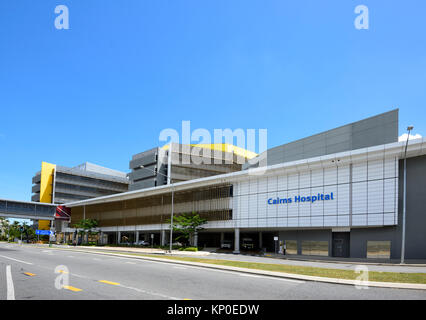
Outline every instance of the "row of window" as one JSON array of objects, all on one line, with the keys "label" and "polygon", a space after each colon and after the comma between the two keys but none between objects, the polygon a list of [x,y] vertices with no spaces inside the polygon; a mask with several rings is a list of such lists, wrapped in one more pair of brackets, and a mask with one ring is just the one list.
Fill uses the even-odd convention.
[{"label": "row of window", "polygon": [[[391,241],[367,241],[367,248],[366,257],[373,259],[390,259],[391,247]],[[328,241],[302,241],[302,248],[301,255],[329,256],[329,248]],[[285,240],[286,250],[286,254],[291,255],[298,255],[298,245],[297,240]]]}]

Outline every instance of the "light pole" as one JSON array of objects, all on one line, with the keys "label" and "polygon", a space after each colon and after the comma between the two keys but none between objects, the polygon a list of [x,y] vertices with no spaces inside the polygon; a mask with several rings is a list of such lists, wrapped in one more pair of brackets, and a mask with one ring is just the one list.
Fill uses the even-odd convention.
[{"label": "light pole", "polygon": [[[170,233],[170,243],[169,252],[172,253],[172,243],[173,229],[173,225],[174,207],[174,188],[173,181],[170,177],[170,184],[172,189],[171,208],[171,214]],[[159,174],[163,176],[167,179],[169,179],[169,177],[164,174],[145,167],[142,165],[141,164],[140,168],[149,170],[155,173],[155,174]]]},{"label": "light pole", "polygon": [[406,143],[404,157],[404,168],[403,189],[403,211],[402,232],[402,237],[401,258],[401,262],[399,263],[403,264],[404,263],[405,255],[405,243],[406,223],[406,173],[406,157],[408,144],[410,133],[410,132],[415,127],[411,126],[408,126],[407,129],[408,133]]}]

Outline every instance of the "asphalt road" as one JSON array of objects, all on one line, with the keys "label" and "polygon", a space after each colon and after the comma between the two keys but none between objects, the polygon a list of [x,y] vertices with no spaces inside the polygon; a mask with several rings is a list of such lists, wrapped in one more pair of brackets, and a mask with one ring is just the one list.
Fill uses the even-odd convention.
[{"label": "asphalt road", "polygon": [[93,253],[85,253],[53,248],[40,248],[14,244],[0,243],[0,299],[19,299],[82,300],[91,299],[102,300],[137,299],[141,300],[158,299],[189,299],[254,300],[271,299],[275,300],[310,299],[426,299],[426,291],[378,288],[358,289],[353,286],[311,282],[277,278],[225,271],[128,258],[101,255]]}]

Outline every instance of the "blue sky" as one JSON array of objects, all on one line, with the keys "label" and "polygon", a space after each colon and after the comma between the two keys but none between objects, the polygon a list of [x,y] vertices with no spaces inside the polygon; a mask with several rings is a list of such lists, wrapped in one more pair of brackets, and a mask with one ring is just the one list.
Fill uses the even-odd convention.
[{"label": "blue sky", "polygon": [[[400,135],[408,123],[415,126],[414,133],[426,134],[426,82],[425,1],[319,0],[286,1],[282,0],[130,0],[50,1],[15,0],[0,2],[0,198],[31,200],[31,179],[43,161],[69,166],[88,161],[127,172],[131,155],[158,145],[159,132],[166,128],[180,129],[182,120],[190,120],[192,128],[205,128],[211,131],[216,128],[268,128],[268,146],[272,147],[396,108],[400,108]],[[354,28],[355,7],[361,4],[369,6],[370,30],[358,30]],[[54,8],[60,4],[69,6],[70,30],[56,30]]]}]

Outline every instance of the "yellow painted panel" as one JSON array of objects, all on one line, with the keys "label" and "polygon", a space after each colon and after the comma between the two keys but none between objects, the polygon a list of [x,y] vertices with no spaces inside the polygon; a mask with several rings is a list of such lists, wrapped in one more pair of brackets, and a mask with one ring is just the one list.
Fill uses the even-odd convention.
[{"label": "yellow painted panel", "polygon": [[56,165],[44,162],[42,162],[41,174],[40,191],[40,202],[43,203],[52,203],[53,183],[53,174],[56,167]]},{"label": "yellow painted panel", "polygon": [[39,220],[38,223],[38,229],[41,230],[50,230],[50,223],[52,223],[48,220]]},{"label": "yellow painted panel", "polygon": [[[231,144],[224,143],[222,144],[191,144],[191,146],[196,146],[200,148],[205,148],[218,151],[234,153],[235,155],[243,157],[247,159],[251,159],[257,156],[258,155],[254,152],[235,146]],[[162,147],[164,150],[168,150],[170,145],[168,144]]]}]

